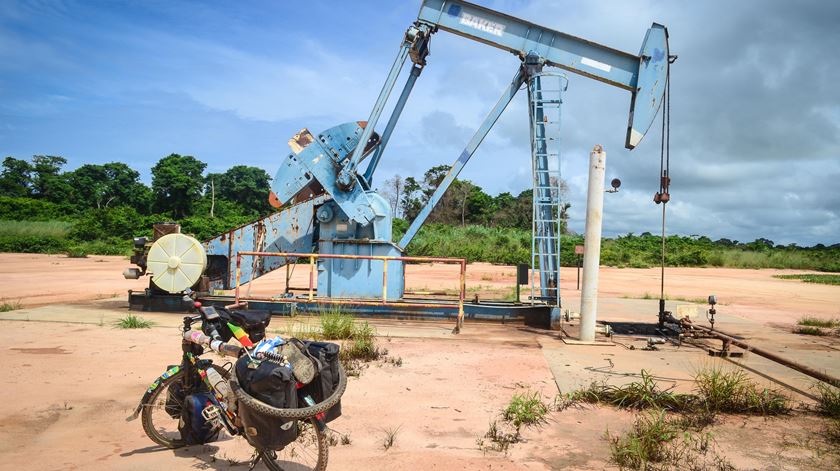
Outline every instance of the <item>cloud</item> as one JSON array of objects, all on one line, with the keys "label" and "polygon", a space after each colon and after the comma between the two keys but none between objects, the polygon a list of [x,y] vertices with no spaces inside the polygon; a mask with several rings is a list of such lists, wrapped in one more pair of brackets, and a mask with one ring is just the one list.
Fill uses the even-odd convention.
[{"label": "cloud", "polygon": [[[402,35],[416,14],[417,1],[384,6],[378,2],[351,2],[311,5],[313,16],[292,15],[286,3],[255,2],[246,9],[186,3],[147,4],[52,2],[10,2],[0,13],[0,154],[23,156],[50,151],[68,156],[72,166],[123,158],[146,174],[149,163],[170,152],[195,153],[213,168],[223,168],[233,161],[260,166],[273,174],[288,137],[304,126],[317,131],[345,121],[366,119],[393,60]],[[783,243],[840,243],[840,193],[835,188],[840,176],[840,53],[840,3],[812,1],[668,2],[653,0],[629,3],[532,0],[480,1],[491,8],[615,48],[636,54],[647,29],[653,21],[669,26],[672,53],[680,55],[672,70],[671,168],[673,200],[668,205],[668,232],[747,240],[764,237]],[[518,59],[511,54],[440,31],[433,37],[428,61],[383,158],[377,177],[420,175],[432,165],[452,163],[518,68]],[[630,93],[569,73],[569,88],[564,97],[562,134],[563,172],[570,184],[571,228],[582,232],[589,150],[598,142],[608,153],[607,178],[622,178],[622,191],[606,196],[604,230],[607,235],[658,231],[661,208],[650,201],[658,187],[660,123],[656,122],[640,147],[631,152],[623,149]],[[531,168],[525,92],[515,98],[461,175],[493,193],[521,191],[529,185]],[[385,128],[389,107],[377,129]],[[392,105],[400,91],[401,80],[394,90]]]}]

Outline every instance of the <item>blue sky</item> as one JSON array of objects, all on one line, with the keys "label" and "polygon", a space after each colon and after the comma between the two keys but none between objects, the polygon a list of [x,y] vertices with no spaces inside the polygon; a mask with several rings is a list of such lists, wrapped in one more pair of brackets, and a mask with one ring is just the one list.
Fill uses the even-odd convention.
[{"label": "blue sky", "polygon": [[[208,163],[208,171],[221,171],[234,164],[256,165],[274,175],[289,138],[302,127],[317,131],[342,122],[366,119],[398,48],[403,33],[416,16],[419,1],[323,2],[172,2],[72,1],[18,2],[6,0],[0,10],[0,154],[26,158],[34,154],[63,155],[71,167],[117,160],[130,164],[148,180],[150,166],[168,153],[192,154]],[[764,236],[781,243],[840,243],[840,196],[835,183],[840,177],[840,99],[837,83],[840,7],[830,2],[690,2],[479,1],[486,6],[635,54],[653,20],[669,26],[672,52],[680,56],[673,69],[672,167],[673,182],[668,231],[749,240]],[[452,162],[516,70],[519,61],[510,54],[440,32],[433,37],[429,60],[380,166],[377,182],[396,174],[417,176],[433,165]],[[608,178],[621,177],[622,191],[607,197],[604,222],[606,235],[658,230],[659,208],[650,201],[657,188],[659,136],[655,129],[634,152],[622,149],[630,94],[581,77],[571,75],[563,113],[564,174],[570,185],[573,230],[583,231],[587,155],[594,143],[604,144],[608,153]],[[521,92],[461,175],[494,193],[527,189],[530,177],[527,112]]]}]

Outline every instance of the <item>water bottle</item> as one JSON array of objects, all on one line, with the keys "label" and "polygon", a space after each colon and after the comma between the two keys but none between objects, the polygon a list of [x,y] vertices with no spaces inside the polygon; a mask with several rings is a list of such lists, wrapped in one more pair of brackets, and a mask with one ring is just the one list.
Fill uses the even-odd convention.
[{"label": "water bottle", "polygon": [[213,368],[208,368],[206,371],[206,375],[209,383],[224,400],[226,403],[231,404],[234,396],[227,381]]}]

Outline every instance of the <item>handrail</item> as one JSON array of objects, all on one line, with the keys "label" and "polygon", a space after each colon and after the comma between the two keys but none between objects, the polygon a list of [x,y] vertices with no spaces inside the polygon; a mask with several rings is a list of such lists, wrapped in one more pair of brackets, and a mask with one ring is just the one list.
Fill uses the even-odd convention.
[{"label": "handrail", "polygon": [[[464,316],[466,259],[460,258],[434,257],[362,255],[278,252],[241,251],[236,254],[236,266],[234,304],[240,304],[240,291],[241,261],[243,256],[268,256],[301,259],[308,259],[308,264],[310,268],[307,301],[320,304],[346,304],[380,306],[446,307],[458,309],[456,331],[462,327]],[[459,288],[459,298],[457,304],[440,303],[422,303],[402,301],[389,301],[387,297],[387,265],[389,261],[443,263],[458,264],[460,269]],[[322,259],[378,260],[383,262],[383,280],[382,301],[375,300],[318,298],[315,295],[315,260]],[[296,302],[301,300],[297,298],[270,298],[276,302]],[[260,298],[248,297],[252,300],[260,300]]]}]

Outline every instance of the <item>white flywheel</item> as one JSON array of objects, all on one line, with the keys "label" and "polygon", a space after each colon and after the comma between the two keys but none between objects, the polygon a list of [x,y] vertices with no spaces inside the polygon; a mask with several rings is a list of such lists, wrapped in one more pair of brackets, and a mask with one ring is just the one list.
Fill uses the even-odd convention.
[{"label": "white flywheel", "polygon": [[207,263],[206,253],[200,242],[194,238],[180,233],[173,233],[164,236],[155,241],[149,251],[147,258],[147,270],[152,273],[152,280],[156,286],[170,293],[178,293],[194,285],[201,278]]}]

